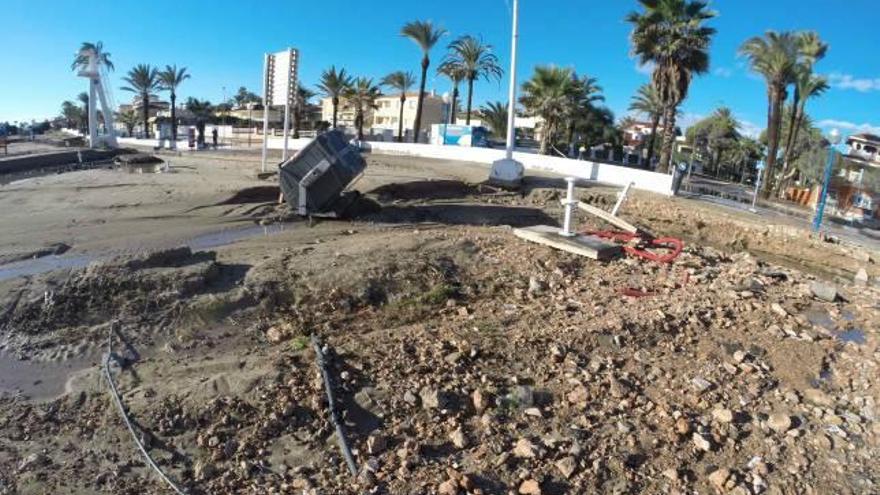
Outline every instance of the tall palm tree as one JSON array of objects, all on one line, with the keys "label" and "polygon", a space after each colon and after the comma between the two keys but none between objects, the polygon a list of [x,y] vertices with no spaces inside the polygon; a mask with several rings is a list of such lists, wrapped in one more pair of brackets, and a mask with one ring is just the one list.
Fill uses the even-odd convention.
[{"label": "tall palm tree", "polygon": [[647,146],[646,164],[650,164],[653,158],[656,135],[660,120],[663,114],[663,105],[656,90],[652,84],[644,84],[638,89],[636,94],[632,98],[629,110],[643,114],[650,120],[651,126],[651,131]]},{"label": "tall palm tree", "polygon": [[569,89],[570,109],[568,118],[569,122],[568,140],[569,144],[569,156],[575,156],[575,135],[577,123],[588,117],[594,107],[595,103],[602,102],[606,98],[601,94],[602,89],[597,83],[597,79],[586,75],[579,77],[572,70],[572,78],[571,85]]},{"label": "tall palm tree", "polygon": [[400,99],[399,103],[400,107],[399,114],[398,131],[397,142],[403,142],[403,123],[404,107],[406,99],[406,94],[415,83],[415,78],[411,72],[396,71],[389,74],[382,79],[381,84],[382,85],[400,92]]},{"label": "tall palm tree", "polygon": [[487,103],[479,109],[479,114],[482,120],[487,123],[494,135],[499,138],[506,136],[509,104],[505,102],[496,101]]},{"label": "tall palm tree", "polygon": [[466,112],[466,125],[470,125],[470,120],[472,107],[473,87],[475,80],[482,78],[488,81],[493,79],[500,80],[504,72],[499,63],[497,56],[492,53],[492,45],[486,44],[480,39],[466,34],[449,44],[450,53],[446,57],[445,62],[453,61],[464,71],[464,79],[468,84],[468,94]]},{"label": "tall palm tree", "polygon": [[775,186],[775,178],[782,120],[782,108],[787,96],[788,86],[794,82],[797,76],[800,42],[796,33],[767,31],[764,37],[753,37],[745,41],[739,50],[741,55],[748,58],[753,71],[763,76],[767,85],[768,109],[767,140],[768,144],[765,177],[763,189],[765,196],[768,196]]},{"label": "tall palm tree", "polygon": [[215,107],[207,100],[199,100],[190,96],[185,103],[186,108],[193,116],[196,122],[198,148],[203,148],[205,145],[205,128],[207,121],[214,115]]},{"label": "tall palm tree", "polygon": [[540,154],[547,154],[554,137],[562,123],[570,115],[571,109],[570,100],[573,83],[573,71],[567,68],[563,68],[552,66],[537,66],[531,78],[522,84],[522,94],[520,101],[530,115],[540,117],[543,121],[539,150]]},{"label": "tall palm tree", "polygon": [[343,96],[349,104],[353,106],[355,110],[355,122],[357,129],[357,140],[362,141],[364,137],[363,130],[367,110],[375,108],[375,100],[382,95],[380,89],[371,78],[361,77],[357,77],[346,90]]},{"label": "tall palm tree", "polygon": [[125,126],[129,136],[133,135],[134,128],[138,123],[140,118],[135,110],[131,109],[126,111],[117,113],[117,120]]},{"label": "tall palm tree", "polygon": [[103,43],[99,41],[95,43],[87,42],[82,42],[79,52],[74,56],[74,60],[71,65],[71,70],[84,69],[88,68],[89,57],[82,52],[91,50],[96,54],[96,58],[99,65],[105,67],[108,71],[112,71],[115,67],[110,59],[111,54],[104,51]]},{"label": "tall palm tree", "polygon": [[418,45],[422,52],[420,85],[415,119],[414,124],[413,142],[417,144],[421,128],[421,124],[422,110],[425,90],[427,71],[430,64],[430,60],[429,55],[431,50],[441,37],[446,34],[446,30],[435,26],[431,21],[413,21],[405,24],[401,30],[401,35],[412,40]]},{"label": "tall palm tree", "polygon": [[69,128],[79,125],[82,110],[72,101],[66,100],[61,104],[61,114],[65,122],[65,125]]},{"label": "tall palm tree", "polygon": [[141,103],[144,130],[146,139],[150,139],[149,124],[149,112],[151,99],[155,97],[154,92],[160,88],[160,83],[158,70],[147,64],[139,64],[130,70],[123,79],[128,85],[120,89],[135,93],[135,100]]},{"label": "tall palm tree", "polygon": [[85,131],[88,127],[89,123],[89,102],[90,98],[89,93],[82,92],[77,95],[77,100],[82,103],[82,111],[80,121],[81,126],[81,130]]},{"label": "tall palm tree", "polygon": [[333,114],[332,125],[334,129],[337,127],[337,119],[339,99],[351,84],[352,80],[351,76],[347,74],[344,68],[337,71],[334,65],[328,69],[323,71],[320,81],[317,86],[320,91],[327,97],[331,98],[333,109]]},{"label": "tall palm tree", "polygon": [[438,74],[445,76],[452,82],[453,88],[450,105],[449,124],[455,124],[457,112],[457,104],[459,93],[459,84],[466,76],[464,67],[462,67],[456,59],[447,59],[441,63],[437,70]]},{"label": "tall palm tree", "polygon": [[652,83],[664,107],[663,143],[658,171],[667,173],[671,162],[675,135],[675,124],[677,108],[686,97],[693,77],[706,72],[709,67],[709,48],[715,29],[704,25],[706,21],[716,16],[715,12],[708,10],[705,2],[698,0],[639,0],[645,11],[629,13],[626,20],[634,26],[631,35],[633,51],[643,66],[653,62]]},{"label": "tall palm tree", "polygon": [[315,96],[316,94],[307,88],[301,85],[298,85],[296,96],[296,102],[294,110],[294,130],[293,137],[296,139],[300,137],[300,130],[305,109],[309,104],[309,100]]},{"label": "tall palm tree", "polygon": [[169,91],[170,97],[171,127],[172,125],[172,141],[171,143],[172,149],[176,148],[177,138],[176,100],[177,94],[177,87],[190,77],[185,67],[178,69],[176,65],[172,66],[166,65],[166,69],[158,73],[159,87],[162,90]]}]

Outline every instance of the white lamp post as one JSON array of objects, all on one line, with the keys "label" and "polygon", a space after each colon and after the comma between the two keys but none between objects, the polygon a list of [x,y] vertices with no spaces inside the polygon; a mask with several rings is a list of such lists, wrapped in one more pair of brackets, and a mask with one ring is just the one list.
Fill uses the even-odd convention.
[{"label": "white lamp post", "polygon": [[443,126],[443,131],[441,145],[445,145],[446,143],[447,132],[449,119],[450,109],[450,101],[451,101],[449,92],[444,92],[442,96],[442,100],[444,103],[445,112],[445,116]]},{"label": "white lamp post", "polygon": [[516,83],[516,60],[518,37],[518,0],[513,0],[512,11],[511,62],[509,72],[508,115],[508,120],[505,158],[494,162],[490,174],[489,181],[506,187],[518,187],[522,181],[524,169],[520,163],[513,159],[513,154],[515,143]]}]

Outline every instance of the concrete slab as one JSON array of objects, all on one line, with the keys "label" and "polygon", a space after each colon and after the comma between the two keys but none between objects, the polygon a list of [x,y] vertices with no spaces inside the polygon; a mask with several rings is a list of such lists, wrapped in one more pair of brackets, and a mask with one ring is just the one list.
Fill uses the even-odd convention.
[{"label": "concrete slab", "polygon": [[513,229],[514,234],[523,239],[545,245],[568,252],[598,260],[607,260],[612,259],[620,255],[622,251],[621,246],[606,241],[595,236],[578,235],[571,237],[566,237],[559,235],[560,228],[547,225],[540,225],[530,227]]}]

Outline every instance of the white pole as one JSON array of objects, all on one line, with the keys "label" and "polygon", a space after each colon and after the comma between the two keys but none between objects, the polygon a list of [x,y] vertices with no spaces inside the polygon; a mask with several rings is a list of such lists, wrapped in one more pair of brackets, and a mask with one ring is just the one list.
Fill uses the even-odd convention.
[{"label": "white pole", "polygon": [[567,196],[564,205],[565,210],[564,213],[564,222],[563,229],[559,234],[566,237],[571,237],[576,234],[571,230],[571,223],[573,211],[577,202],[574,197],[575,177],[566,177],[565,180],[567,183]]},{"label": "white pole", "polygon": [[89,125],[90,147],[96,148],[98,144],[98,135],[97,126],[98,122],[97,115],[97,96],[96,87],[97,81],[93,78],[89,78],[89,98],[88,111]]},{"label": "white pole", "polygon": [[266,172],[267,164],[268,131],[269,110],[268,87],[268,76],[269,54],[264,54],[263,95],[264,116],[263,123],[263,135],[262,158],[262,165],[261,169],[264,174]]},{"label": "white pole", "polygon": [[518,35],[518,0],[513,0],[512,13],[511,65],[510,63],[508,102],[509,103],[508,114],[508,123],[506,141],[506,160],[512,160],[515,143],[515,118],[516,96],[516,59]]},{"label": "white pole", "polygon": [[288,141],[290,114],[290,104],[289,100],[285,105],[284,120],[283,128],[284,136],[284,140],[282,158],[282,162],[286,161],[288,157]]}]

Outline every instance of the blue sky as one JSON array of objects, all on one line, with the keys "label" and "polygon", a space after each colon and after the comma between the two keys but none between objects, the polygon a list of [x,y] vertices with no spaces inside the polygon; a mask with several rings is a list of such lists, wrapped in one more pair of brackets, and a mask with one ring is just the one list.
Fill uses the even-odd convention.
[{"label": "blue sky", "polygon": [[[59,112],[60,103],[86,89],[86,83],[68,70],[73,55],[81,41],[103,41],[116,66],[112,88],[117,103],[130,99],[120,88],[122,74],[137,63],[186,65],[193,77],[180,88],[181,97],[195,96],[216,102],[243,85],[256,92],[261,92],[262,53],[292,46],[301,50],[301,81],[312,87],[323,69],[334,63],[356,74],[378,78],[395,69],[418,71],[419,54],[416,45],[398,35],[401,24],[412,19],[431,19],[451,31],[432,55],[435,62],[442,57],[446,43],[461,34],[480,35],[493,46],[505,67],[509,62],[510,0],[485,0],[429,2],[394,0],[317,2],[313,1],[169,0],[97,2],[103,12],[87,12],[88,2],[65,0],[2,0],[3,28],[0,32],[5,72],[0,78],[0,121],[51,117]],[[710,3],[721,15],[710,23],[719,30],[712,47],[712,72],[695,80],[683,108],[685,125],[723,105],[731,107],[750,133],[764,127],[766,120],[766,88],[735,53],[745,38],[771,30],[817,30],[832,48],[816,69],[832,77],[833,89],[807,109],[816,121],[849,133],[866,130],[880,133],[880,40],[876,0],[715,0]],[[649,78],[629,54],[629,26],[622,18],[637,6],[636,0],[521,0],[518,81],[524,80],[535,65],[554,63],[597,77],[609,104],[619,118],[625,115],[631,94]],[[475,102],[506,99],[506,79],[501,82],[482,82],[476,85]],[[433,63],[428,84],[439,92],[449,90],[447,81],[434,77]]]}]

